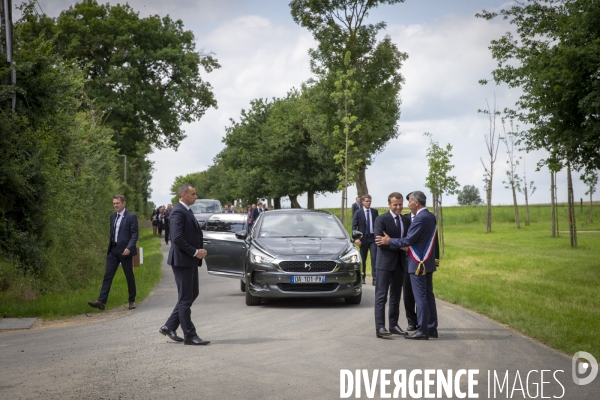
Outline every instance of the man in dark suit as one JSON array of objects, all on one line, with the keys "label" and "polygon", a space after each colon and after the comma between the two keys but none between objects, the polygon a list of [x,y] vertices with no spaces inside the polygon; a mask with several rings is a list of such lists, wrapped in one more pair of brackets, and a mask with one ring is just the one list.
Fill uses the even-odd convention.
[{"label": "man in dark suit", "polygon": [[138,239],[138,221],[136,216],[125,209],[126,203],[125,197],[121,195],[117,195],[113,197],[113,207],[115,211],[110,218],[110,236],[107,254],[105,273],[99,297],[97,301],[87,303],[92,307],[104,310],[106,305],[112,282],[119,265],[121,264],[127,281],[129,298],[129,310],[135,309],[136,285],[133,270],[133,261],[132,257],[137,254],[136,244]]},{"label": "man in dark suit", "polygon": [[436,217],[425,208],[426,197],[422,191],[414,191],[411,195],[408,205],[415,216],[405,238],[391,238],[385,234],[376,237],[376,244],[381,245],[389,245],[391,249],[400,248],[406,248],[409,253],[408,267],[417,309],[418,330],[411,335],[404,337],[408,339],[426,340],[431,337],[438,338],[438,327],[437,310],[433,288],[432,276],[436,269],[435,253],[437,230]]},{"label": "man in dark suit", "polygon": [[[404,297],[403,295],[404,304],[408,325],[407,330],[412,332],[416,330],[418,326],[417,319],[416,309],[416,305],[411,283],[410,276],[407,268],[405,269],[404,288]],[[409,227],[415,215],[410,213],[403,216],[409,221]],[[407,203],[408,201],[409,203],[412,192],[406,196]],[[406,258],[408,264],[408,254],[405,250],[404,254]]]},{"label": "man in dark suit", "polygon": [[163,217],[164,222],[165,236],[165,240],[166,244],[168,244],[170,239],[170,231],[169,218],[173,207],[170,203],[169,205],[168,203],[167,208],[164,212],[164,219]]},{"label": "man in dark suit", "polygon": [[[174,206],[170,214],[170,225],[172,237],[172,244],[168,255],[167,264],[172,267],[178,292],[178,300],[170,316],[164,326],[158,332],[176,341],[183,341],[185,345],[204,345],[211,343],[198,337],[195,327],[191,319],[191,307],[199,293],[198,269],[207,253],[203,248],[203,234],[190,206],[194,204],[197,196],[194,188],[189,184],[183,184],[178,189],[179,203]],[[184,334],[184,339],[177,336],[176,331],[180,325]]]},{"label": "man in dark suit", "polygon": [[[376,337],[381,338],[393,334],[404,335],[408,334],[401,329],[398,323],[400,312],[400,300],[407,267],[406,262],[405,252],[398,248],[393,249],[388,245],[378,246],[376,261],[375,308]],[[374,230],[376,236],[383,236],[384,232],[388,234],[390,238],[400,238],[405,237],[410,223],[410,217],[401,215],[403,196],[398,192],[393,192],[388,197],[388,204],[390,211],[381,215],[376,219]],[[389,331],[385,328],[385,306],[388,299],[388,288],[389,290],[389,305],[388,309]]]},{"label": "man in dark suit", "polygon": [[357,210],[361,208],[361,204],[360,202],[361,198],[360,197],[356,197],[355,201],[356,202],[352,204],[352,214],[354,217],[354,214]]},{"label": "man in dark suit", "polygon": [[371,259],[372,275],[373,280],[372,283],[375,287],[376,273],[377,273],[376,266],[377,247],[374,241],[374,222],[378,215],[378,210],[371,208],[372,197],[367,194],[362,197],[362,208],[355,212],[353,216],[352,229],[360,231],[363,235],[362,239],[354,241],[360,248],[360,254],[363,262],[362,277],[363,284],[365,284],[367,257],[368,253],[370,252]]}]

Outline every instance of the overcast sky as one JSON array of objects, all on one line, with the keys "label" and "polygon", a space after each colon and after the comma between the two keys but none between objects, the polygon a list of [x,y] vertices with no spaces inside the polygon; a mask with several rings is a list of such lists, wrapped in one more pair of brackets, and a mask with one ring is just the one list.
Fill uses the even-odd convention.
[{"label": "overcast sky", "polygon": [[[473,16],[483,9],[494,10],[506,7],[510,2],[499,0],[408,0],[403,4],[379,7],[370,14],[370,22],[386,21],[388,27],[382,34],[389,34],[400,50],[408,53],[409,57],[401,71],[406,81],[401,93],[402,104],[398,138],[389,142],[385,150],[377,156],[367,171],[367,184],[375,206],[385,206],[389,192],[398,191],[404,194],[414,190],[427,191],[424,185],[428,171],[425,154],[430,142],[422,133],[430,131],[435,141],[453,146],[453,172],[461,186],[474,184],[485,198],[482,179],[484,171],[479,157],[486,159],[484,136],[488,131],[488,120],[476,110],[486,107],[486,100],[492,104],[495,95],[498,108],[512,107],[519,95],[518,90],[491,84],[484,86],[478,84],[478,79],[489,78],[496,65],[488,49],[490,41],[499,37],[511,27],[503,20],[485,21]],[[204,170],[213,163],[213,159],[223,147],[221,140],[231,119],[239,119],[241,108],[247,108],[252,99],[282,97],[293,87],[298,87],[310,77],[308,49],[317,46],[309,32],[294,23],[290,14],[287,0],[130,0],[129,4],[143,16],[156,14],[182,20],[186,29],[194,31],[198,50],[215,53],[222,68],[202,76],[213,85],[219,109],[210,109],[201,120],[184,126],[187,136],[177,150],[159,150],[149,157],[154,163],[151,199],[158,205],[165,204],[172,198],[169,189],[176,176]],[[537,162],[547,156],[544,151],[522,154],[528,181],[534,180],[537,190],[530,198],[531,203],[549,203],[550,178],[547,168],[535,171]],[[503,144],[499,152],[493,188],[493,204],[513,204],[510,191],[504,188],[507,154]],[[55,16],[76,2],[71,0],[39,0],[40,7],[50,16]],[[340,207],[340,193],[316,197],[315,207]],[[558,179],[559,201],[566,201],[566,172],[562,171]],[[575,198],[585,197],[586,189],[575,173]],[[444,205],[456,205],[456,196],[447,196]],[[349,190],[350,200],[357,194],[354,187]],[[306,206],[306,197],[302,196],[299,203]],[[523,195],[519,195],[519,202],[524,203]]]}]

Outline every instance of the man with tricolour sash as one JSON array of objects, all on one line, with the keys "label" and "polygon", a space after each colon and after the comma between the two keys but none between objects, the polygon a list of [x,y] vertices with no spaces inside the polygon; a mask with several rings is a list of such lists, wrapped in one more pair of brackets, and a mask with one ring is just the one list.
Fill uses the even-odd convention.
[{"label": "man with tricolour sash", "polygon": [[411,194],[408,204],[411,212],[415,216],[408,230],[406,237],[402,238],[390,238],[384,231],[384,236],[377,236],[375,241],[378,246],[387,245],[391,248],[406,248],[408,255],[408,269],[416,304],[419,329],[411,335],[405,336],[406,339],[426,340],[438,337],[438,325],[436,304],[433,290],[432,275],[436,270],[437,225],[435,216],[425,207],[426,197],[422,191],[416,191]]}]

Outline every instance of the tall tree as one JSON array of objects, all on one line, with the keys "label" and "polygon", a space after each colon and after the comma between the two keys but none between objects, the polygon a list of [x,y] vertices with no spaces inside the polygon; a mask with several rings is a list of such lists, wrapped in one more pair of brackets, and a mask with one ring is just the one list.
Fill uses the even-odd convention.
[{"label": "tall tree", "polygon": [[[504,188],[510,188],[512,193],[514,211],[516,228],[520,230],[520,218],[516,193],[520,188],[521,179],[516,172],[520,157],[516,158],[514,145],[516,138],[514,133],[514,129],[506,133],[504,118],[502,124],[504,132],[504,136],[502,139],[506,146],[508,158],[506,162],[508,166],[506,173],[507,181],[503,181],[503,184],[508,185]],[[511,120],[511,129],[513,126]]]},{"label": "tall tree", "polygon": [[588,189],[585,194],[590,196],[590,213],[589,222],[592,223],[593,221],[593,204],[592,197],[596,190],[596,186],[598,183],[598,175],[597,171],[590,170],[586,170],[580,177],[580,178],[587,187]]},{"label": "tall tree", "polygon": [[489,103],[486,98],[487,109],[481,109],[477,111],[486,115],[489,123],[488,132],[484,137],[486,145],[486,149],[489,156],[489,164],[486,164],[481,157],[480,160],[484,169],[484,181],[486,193],[486,204],[487,208],[486,217],[486,233],[492,233],[492,198],[493,180],[498,149],[499,149],[500,137],[496,132],[496,119],[500,114],[496,105],[495,95],[494,100],[493,108],[490,107]]},{"label": "tall tree", "polygon": [[[349,169],[356,170],[356,168],[361,162],[355,143],[354,138],[360,130],[361,126],[356,116],[351,114],[350,109],[354,104],[354,97],[358,88],[358,83],[352,78],[355,72],[355,68],[349,68],[347,72],[341,71],[337,72],[337,79],[335,82],[336,91],[331,93],[331,97],[339,104],[341,109],[340,116],[340,121],[343,126],[340,130],[339,124],[334,126],[334,136],[338,141],[343,142],[342,148],[334,157],[337,163],[343,165],[343,176],[340,177],[342,193],[342,202],[340,216],[340,220],[344,225],[347,203],[347,194],[349,183]],[[345,67],[349,66],[351,53],[347,52],[345,58]],[[353,161],[349,162],[350,155],[353,155]]]},{"label": "tall tree", "polygon": [[464,205],[479,205],[483,203],[483,200],[481,199],[479,189],[473,185],[465,185],[458,195],[457,200],[459,205],[463,206]]},{"label": "tall tree", "polygon": [[519,191],[524,194],[526,210],[526,218],[525,225],[530,226],[531,221],[530,217],[529,206],[529,197],[536,191],[536,187],[534,185],[534,181],[527,181],[526,174],[526,167],[524,162],[523,169],[523,178],[521,182],[522,183],[518,188]]},{"label": "tall tree", "polygon": [[[196,50],[194,33],[185,30],[182,21],[156,15],[143,18],[128,5],[99,4],[94,0],[82,0],[61,13],[56,19],[35,13],[32,1],[23,8],[22,34],[26,39],[33,40],[41,35],[52,41],[55,51],[67,60],[74,60],[84,72],[86,79],[84,87],[87,95],[93,102],[83,105],[103,112],[106,123],[114,130],[113,139],[120,154],[127,155],[134,164],[133,158],[139,158],[138,167],[146,169],[138,179],[150,179],[151,164],[143,161],[152,150],[170,147],[176,149],[185,136],[182,125],[201,118],[208,108],[217,106],[210,84],[201,77],[200,71],[210,72],[220,66],[212,54]],[[149,182],[132,182],[138,189],[147,191]]]},{"label": "tall tree", "polygon": [[570,242],[573,247],[577,246],[571,170],[600,169],[600,92],[598,88],[598,66],[600,62],[600,9],[596,0],[525,0],[497,13],[484,11],[476,16],[490,20],[500,15],[516,26],[518,38],[508,31],[501,39],[491,41],[492,56],[498,61],[498,67],[492,73],[494,81],[507,83],[511,87],[520,87],[523,93],[516,105],[518,110],[511,113],[529,126],[520,134],[527,149],[546,149],[554,158],[565,161],[567,168]]},{"label": "tall tree", "polygon": [[429,170],[425,185],[432,192],[434,214],[436,215],[438,226],[438,233],[443,252],[445,247],[442,205],[442,198],[444,194],[457,194],[459,186],[455,176],[448,175],[455,166],[450,164],[452,155],[451,153],[452,147],[449,143],[444,147],[440,146],[438,142],[434,142],[430,133],[423,134],[430,138],[430,145],[426,154]]},{"label": "tall tree", "polygon": [[[400,116],[400,100],[399,93],[404,79],[399,72],[403,62],[407,59],[406,53],[401,53],[388,35],[378,41],[377,34],[386,27],[385,21],[374,24],[367,24],[366,20],[371,10],[382,4],[397,4],[404,0],[292,0],[290,4],[292,16],[295,22],[308,29],[318,43],[318,48],[310,50],[312,72],[316,74],[322,95],[319,99],[319,109],[327,118],[327,131],[333,136],[333,126],[339,124],[340,104],[328,95],[336,91],[335,86],[338,71],[347,72],[349,68],[355,69],[354,78],[359,84],[350,113],[358,118],[362,126],[355,144],[359,154],[357,158],[361,160],[353,172],[352,180],[356,183],[358,194],[363,195],[368,193],[365,171],[373,161],[375,155],[383,150],[388,141],[398,136],[397,123]],[[344,66],[344,57],[348,51],[351,55],[350,66]],[[337,147],[336,153],[343,147]]]}]

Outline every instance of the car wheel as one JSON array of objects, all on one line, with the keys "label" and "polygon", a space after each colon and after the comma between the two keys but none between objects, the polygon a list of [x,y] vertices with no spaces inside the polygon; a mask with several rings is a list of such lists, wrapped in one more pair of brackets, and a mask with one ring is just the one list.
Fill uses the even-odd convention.
[{"label": "car wheel", "polygon": [[260,297],[254,296],[251,295],[249,290],[247,290],[246,289],[245,294],[246,305],[250,306],[261,305],[261,301],[262,299]]},{"label": "car wheel", "polygon": [[240,280],[240,288],[241,292],[246,292],[246,286],[244,281],[242,280]]},{"label": "car wheel", "polygon": [[347,304],[360,304],[362,299],[362,293],[357,296],[349,297],[345,298],[346,305]]}]

